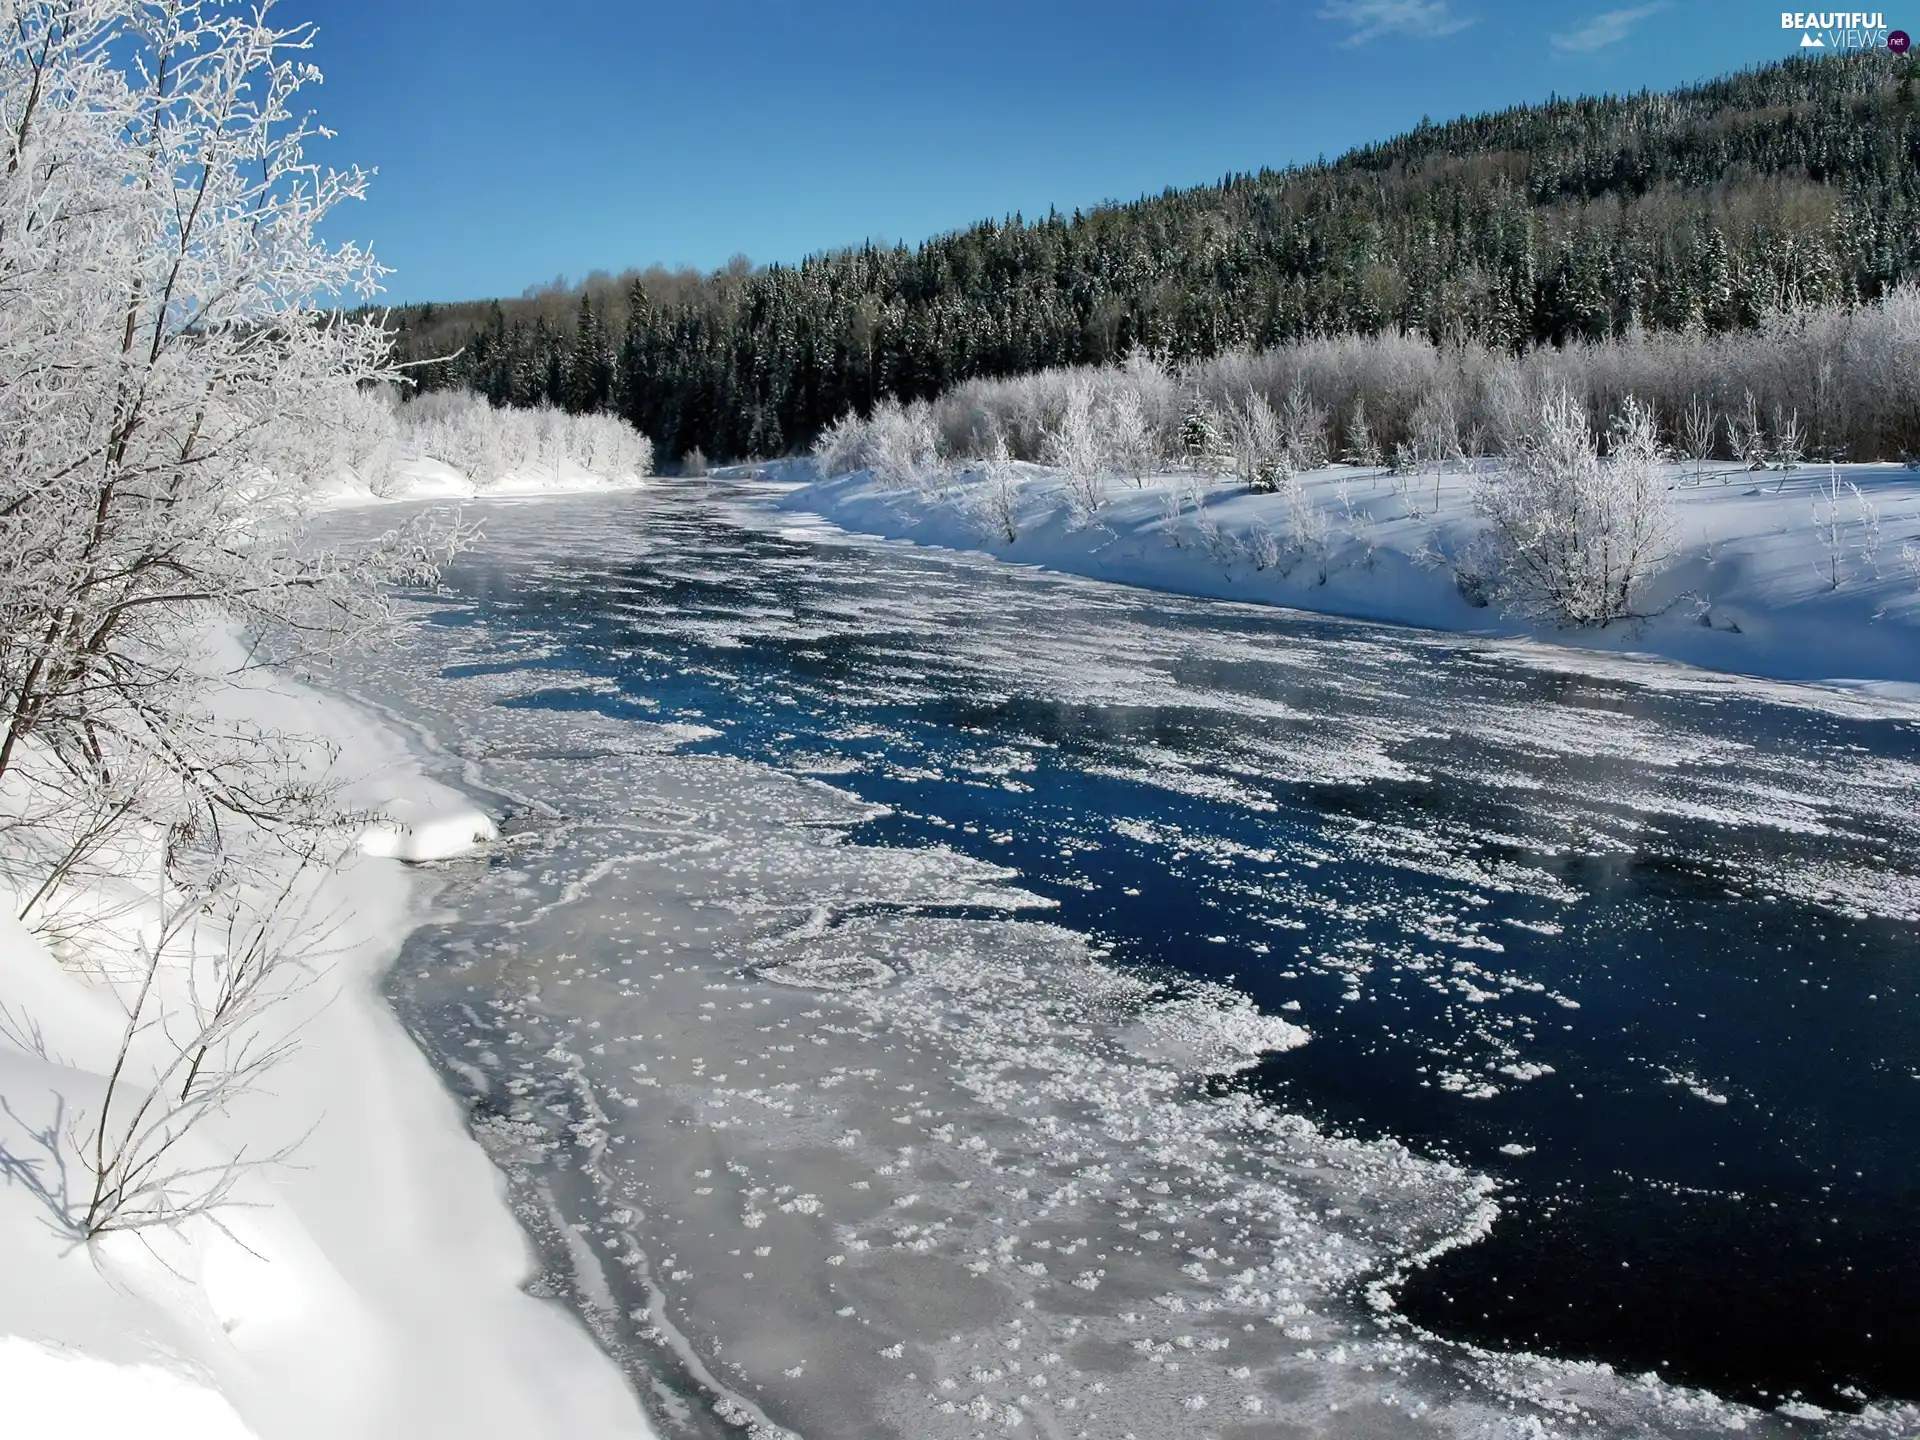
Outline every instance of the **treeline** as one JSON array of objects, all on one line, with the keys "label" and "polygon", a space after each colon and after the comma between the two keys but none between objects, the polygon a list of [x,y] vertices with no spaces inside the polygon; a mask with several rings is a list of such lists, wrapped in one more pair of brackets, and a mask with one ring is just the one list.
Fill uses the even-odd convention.
[{"label": "treeline", "polygon": [[859,247],[755,271],[737,263],[708,277],[656,271],[511,301],[399,308],[391,316],[403,360],[458,355],[413,372],[425,388],[471,387],[498,404],[618,412],[656,441],[663,454],[773,455],[802,447],[848,409],[868,413],[881,398],[931,398],[966,380],[1111,361],[1139,349],[1178,363],[1320,335],[1404,332],[1510,351],[1647,332],[1725,333],[1793,308],[1872,301],[1920,270],[1920,111],[1910,62],[1879,51],[1781,63],[1668,94],[1562,100],[1421,128],[1330,162],[1254,174],[1083,213],[985,223],[908,248]]},{"label": "treeline", "polygon": [[1595,423],[1594,443],[1606,445],[1609,418],[1633,411],[1657,446],[1686,460],[1793,466],[1805,461],[1920,460],[1920,283],[1912,283],[1866,305],[1814,307],[1768,315],[1750,332],[1632,333],[1510,352],[1475,340],[1437,341],[1404,332],[1307,337],[1260,351],[1238,350],[1171,368],[1138,353],[1117,364],[1052,368],[1015,377],[971,379],[930,401],[882,399],[865,417],[848,414],[824,429],[813,450],[822,476],[870,468],[885,485],[925,487],[994,455],[1138,480],[1165,469],[1231,472],[1256,490],[1335,461],[1405,473],[1524,449],[1524,435],[1561,396]]}]

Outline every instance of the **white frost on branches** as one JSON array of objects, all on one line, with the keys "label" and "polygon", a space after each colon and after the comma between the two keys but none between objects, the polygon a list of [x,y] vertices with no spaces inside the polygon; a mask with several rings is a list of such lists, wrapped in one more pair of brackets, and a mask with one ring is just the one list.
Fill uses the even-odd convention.
[{"label": "white frost on branches", "polygon": [[[353,554],[316,545],[302,521],[312,484],[344,454],[365,465],[387,440],[361,424],[363,388],[397,379],[378,318],[346,318],[335,306],[372,297],[383,270],[362,247],[322,242],[318,228],[336,206],[365,192],[366,173],[317,166],[305,151],[323,132],[298,104],[319,74],[304,58],[312,32],[272,24],[271,6],[198,0],[0,0],[0,886],[24,920],[93,958],[131,1017],[102,1098],[72,1136],[90,1192],[62,1220],[81,1233],[172,1221],[223,1202],[234,1171],[183,1159],[197,1120],[250,1087],[279,1047],[254,1028],[313,952],[297,914],[303,875],[329,862],[350,826],[309,740],[224,719],[208,700],[241,632],[255,659],[330,652],[379,630],[391,581],[428,582],[457,536],[405,529]],[[127,875],[151,877],[160,920],[129,936]]]},{"label": "white frost on branches", "polygon": [[1077,520],[1084,524],[1097,515],[1105,502],[1106,482],[1112,470],[1111,452],[1102,442],[1096,411],[1097,399],[1091,385],[1077,380],[1067,387],[1061,412],[1045,435],[1044,459],[1063,473],[1067,498]]},{"label": "white frost on branches", "polygon": [[816,466],[822,474],[850,473],[862,469],[871,470],[884,486],[896,489],[912,489],[930,481],[937,472],[939,455],[931,408],[924,400],[903,406],[894,398],[882,399],[866,419],[851,411],[821,434],[813,449]]},{"label": "white frost on branches", "polygon": [[652,473],[652,442],[620,417],[597,413],[572,414],[547,405],[536,409],[494,408],[483,396],[463,391],[432,391],[402,403],[389,388],[360,389],[342,409],[343,441],[335,451],[335,470],[347,472],[376,497],[406,496],[409,466],[420,460],[435,460],[459,472],[479,491],[497,482],[521,480],[560,484],[568,464],[608,481],[629,482]]},{"label": "white frost on branches", "polygon": [[314,550],[302,535],[301,502],[361,384],[391,377],[386,336],[376,318],[349,320],[320,307],[327,298],[371,295],[382,270],[363,249],[321,244],[316,227],[337,204],[364,192],[364,173],[319,169],[303,153],[316,128],[292,106],[317,73],[299,58],[309,34],[208,3],[21,3],[5,4],[6,37],[0,52],[0,567],[0,779],[32,736],[83,772],[110,773],[121,750],[181,755],[178,722],[197,682],[181,644],[213,616],[252,628],[333,640],[380,618],[380,580],[431,569],[427,548],[405,541],[356,559]]},{"label": "white frost on branches", "polygon": [[1010,545],[1017,541],[1019,532],[1020,485],[1004,432],[995,430],[986,449],[977,512],[980,522],[991,538],[1001,540]]},{"label": "white frost on branches", "polygon": [[1598,626],[1635,616],[1646,584],[1674,558],[1676,540],[1652,412],[1629,396],[1616,420],[1609,457],[1600,459],[1584,409],[1564,389],[1543,401],[1536,419],[1501,466],[1480,475],[1476,495],[1477,507],[1489,523],[1502,597],[1519,612],[1569,625]]}]

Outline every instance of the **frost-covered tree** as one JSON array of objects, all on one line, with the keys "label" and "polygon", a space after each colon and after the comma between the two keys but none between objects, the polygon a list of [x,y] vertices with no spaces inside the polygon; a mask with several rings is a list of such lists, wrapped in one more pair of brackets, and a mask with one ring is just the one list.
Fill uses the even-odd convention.
[{"label": "frost-covered tree", "polygon": [[1434,511],[1439,510],[1441,476],[1447,462],[1461,457],[1463,452],[1462,422],[1454,395],[1447,389],[1436,389],[1423,396],[1411,419],[1412,457],[1415,465],[1432,469],[1434,484]]},{"label": "frost-covered tree", "polygon": [[109,767],[118,748],[179,750],[178,713],[194,683],[181,638],[211,618],[318,640],[357,630],[381,613],[379,579],[425,556],[413,548],[356,562],[311,547],[300,524],[306,487],[331,454],[339,417],[363,383],[393,378],[382,327],[324,309],[329,298],[371,294],[382,270],[359,246],[323,244],[317,229],[334,206],[364,192],[364,172],[321,169],[304,152],[317,127],[293,107],[317,74],[301,57],[310,32],[271,26],[266,12],[192,0],[16,4],[0,39],[0,590],[0,778],[33,736],[83,771]]},{"label": "frost-covered tree", "polygon": [[[245,632],[257,658],[323,651],[361,637],[385,619],[388,581],[431,578],[440,543],[410,531],[353,554],[315,544],[303,522],[310,484],[355,443],[341,417],[360,414],[361,387],[397,379],[378,318],[344,319],[336,304],[373,295],[382,270],[363,248],[321,240],[322,221],[366,186],[364,172],[320,167],[306,153],[320,130],[298,104],[319,74],[304,58],[312,31],[274,24],[269,0],[0,0],[0,781],[11,794],[0,871],[32,920],[77,913],[59,900],[93,867],[152,862],[164,911],[190,925],[326,851],[342,817],[303,740],[223,721],[207,701],[228,628]],[[195,982],[209,1007],[182,1031],[186,1067],[159,1067],[182,1104],[153,1131],[154,1108],[128,1100],[117,1065],[85,1148],[100,1184],[79,1225],[90,1234],[132,1214],[173,1217],[221,1196],[169,1169],[180,1135],[248,1073],[233,1026],[259,995],[249,987],[268,960],[231,935]],[[147,945],[147,976],[177,962],[162,938]],[[156,1014],[125,996],[139,1025]]]},{"label": "frost-covered tree", "polygon": [[1250,390],[1230,414],[1230,436],[1236,474],[1255,493],[1275,493],[1291,480],[1294,472],[1280,418],[1263,395]]},{"label": "frost-covered tree", "polygon": [[1145,477],[1158,459],[1156,442],[1139,391],[1128,385],[1107,398],[1097,422],[1104,438],[1113,470],[1131,478],[1136,488],[1143,487]]},{"label": "frost-covered tree", "polygon": [[1365,397],[1356,398],[1346,426],[1347,447],[1343,457],[1345,463],[1364,468],[1377,468],[1385,463],[1381,447],[1366,418]]},{"label": "frost-covered tree", "polygon": [[1615,421],[1608,459],[1600,459],[1585,411],[1565,389],[1544,400],[1536,421],[1516,449],[1478,479],[1476,501],[1488,522],[1498,567],[1500,596],[1517,611],[1565,624],[1600,627],[1639,614],[1646,586],[1674,557],[1675,532],[1661,467],[1661,454],[1652,411],[1629,398]]},{"label": "frost-covered tree", "polygon": [[1327,463],[1328,455],[1326,439],[1327,413],[1311,397],[1303,381],[1297,377],[1288,391],[1278,412],[1281,440],[1290,468],[1296,472],[1317,469]]},{"label": "frost-covered tree", "polygon": [[1224,441],[1219,417],[1212,404],[1203,396],[1196,395],[1191,398],[1180,425],[1179,439],[1188,467],[1203,473],[1217,474],[1222,467]]},{"label": "frost-covered tree", "polygon": [[1756,397],[1749,389],[1744,394],[1740,407],[1728,416],[1726,422],[1729,448],[1734,458],[1749,469],[1765,469],[1767,464],[1768,444]]},{"label": "frost-covered tree", "polygon": [[1690,395],[1681,420],[1681,451],[1693,464],[1696,483],[1703,478],[1706,464],[1713,458],[1718,430],[1718,420],[1713,405],[1698,394]]},{"label": "frost-covered tree", "polygon": [[1798,412],[1776,405],[1773,410],[1773,425],[1771,455],[1773,461],[1783,473],[1797,470],[1806,453],[1805,439]]},{"label": "frost-covered tree", "polygon": [[1106,451],[1096,427],[1096,400],[1092,387],[1085,380],[1076,379],[1067,386],[1060,411],[1044,437],[1044,454],[1046,462],[1062,470],[1068,498],[1077,518],[1084,522],[1097,514],[1104,504],[1108,465]]}]

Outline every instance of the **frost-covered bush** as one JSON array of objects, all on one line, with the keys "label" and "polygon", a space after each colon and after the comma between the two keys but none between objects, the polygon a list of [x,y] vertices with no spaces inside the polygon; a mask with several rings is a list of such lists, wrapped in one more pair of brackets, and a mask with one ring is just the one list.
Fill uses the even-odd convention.
[{"label": "frost-covered bush", "polygon": [[[395,411],[395,437],[410,460],[433,457],[472,477],[491,479],[509,469],[504,443],[503,428],[484,401],[472,395],[458,392],[437,392],[413,398]],[[379,494],[384,487],[373,477],[356,471]]]},{"label": "frost-covered bush", "polygon": [[943,454],[980,456],[995,433],[1003,436],[1015,458],[1039,462],[1074,388],[1086,391],[1096,423],[1097,439],[1114,474],[1137,478],[1179,455],[1179,431],[1189,400],[1179,380],[1162,361],[1138,351],[1116,366],[1051,369],[1011,378],[967,381],[933,402],[932,411]]},{"label": "frost-covered bush", "polygon": [[1096,429],[1096,399],[1092,384],[1078,377],[1068,387],[1059,414],[1046,432],[1042,456],[1044,462],[1062,471],[1069,501],[1079,519],[1086,520],[1097,514],[1104,504],[1106,483],[1111,468],[1108,448]]},{"label": "frost-covered bush", "polygon": [[[394,385],[359,387],[342,396],[337,410],[329,472],[349,471],[377,494],[385,494],[400,466],[415,457],[401,438],[395,412],[398,400]],[[325,475],[314,475],[313,480],[325,479]]]},{"label": "frost-covered bush", "polygon": [[991,538],[1013,545],[1018,539],[1020,485],[1004,435],[996,432],[989,439],[982,462],[980,483],[974,504],[976,517]]},{"label": "frost-covered bush", "polygon": [[856,411],[849,410],[826,428],[817,438],[812,448],[812,456],[816,473],[824,477],[848,474],[867,467],[869,425]]},{"label": "frost-covered bush", "polygon": [[942,453],[931,404],[921,400],[905,406],[888,397],[877,403],[869,417],[863,418],[851,410],[822,433],[812,449],[817,472],[825,477],[868,469],[887,488],[913,488],[931,480],[937,474]]},{"label": "frost-covered bush", "polygon": [[613,479],[639,479],[652,473],[654,457],[652,440],[618,417],[604,414],[570,415],[569,456],[595,475]]},{"label": "frost-covered bush", "polygon": [[1543,402],[1532,427],[1500,465],[1481,474],[1476,493],[1477,508],[1488,522],[1500,598],[1521,613],[1570,625],[1601,626],[1637,615],[1647,584],[1673,559],[1676,535],[1661,468],[1661,450],[1650,409],[1629,396],[1615,421],[1608,457],[1601,459],[1583,407],[1564,389]]},{"label": "frost-covered bush", "polygon": [[940,455],[930,404],[924,401],[915,401],[903,407],[897,401],[887,400],[876,406],[871,422],[871,468],[883,484],[898,488],[915,487],[933,478],[938,470]]}]

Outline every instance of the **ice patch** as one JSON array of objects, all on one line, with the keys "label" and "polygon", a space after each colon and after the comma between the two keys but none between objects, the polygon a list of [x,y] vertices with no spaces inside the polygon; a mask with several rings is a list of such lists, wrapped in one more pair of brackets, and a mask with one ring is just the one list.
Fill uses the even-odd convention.
[{"label": "ice patch", "polygon": [[837,990],[885,984],[896,978],[897,971],[888,964],[866,957],[835,958],[808,957],[753,966],[752,973],[761,978],[797,988]]},{"label": "ice patch", "polygon": [[1306,1044],[1311,1034],[1303,1027],[1260,1012],[1250,999],[1224,987],[1208,987],[1205,991],[1152,1005],[1126,1034],[1130,1044],[1147,1057],[1201,1073],[1226,1073],[1251,1067],[1267,1054],[1285,1051]]}]

